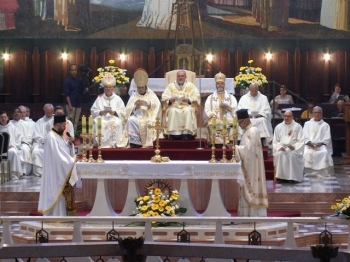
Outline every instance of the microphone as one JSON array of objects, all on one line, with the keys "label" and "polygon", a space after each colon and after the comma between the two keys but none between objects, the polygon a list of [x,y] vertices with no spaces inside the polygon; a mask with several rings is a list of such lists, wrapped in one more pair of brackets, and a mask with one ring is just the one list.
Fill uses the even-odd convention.
[{"label": "microphone", "polygon": [[[69,132],[66,132],[66,134],[68,138],[72,138],[72,137]],[[73,144],[69,139],[68,141],[69,145],[72,145]]]}]

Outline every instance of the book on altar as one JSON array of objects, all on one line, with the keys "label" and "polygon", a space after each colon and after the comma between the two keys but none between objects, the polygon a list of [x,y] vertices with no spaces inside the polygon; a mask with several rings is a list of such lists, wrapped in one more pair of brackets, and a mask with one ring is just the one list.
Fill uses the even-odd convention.
[{"label": "book on altar", "polygon": [[139,100],[141,106],[146,106],[147,107],[148,106],[148,102],[144,100]]},{"label": "book on altar", "polygon": [[104,106],[104,111],[108,111],[108,112],[112,111],[112,107],[108,106]]},{"label": "book on altar", "polygon": [[174,100],[180,103],[182,102],[182,100],[186,97],[182,96],[172,96],[171,99],[176,99]]},{"label": "book on altar", "polygon": [[293,111],[301,111],[302,109],[303,108],[292,107],[290,108],[283,108],[282,111],[288,111],[286,110]]}]

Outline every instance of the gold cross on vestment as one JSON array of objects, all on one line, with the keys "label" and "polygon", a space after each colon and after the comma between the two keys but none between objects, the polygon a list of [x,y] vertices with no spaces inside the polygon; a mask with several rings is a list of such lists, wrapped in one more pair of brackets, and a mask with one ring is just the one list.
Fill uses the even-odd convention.
[{"label": "gold cross on vestment", "polygon": [[158,118],[157,116],[156,121],[154,126],[150,125],[148,125],[148,128],[153,129],[155,129],[156,133],[156,149],[155,151],[156,155],[151,158],[151,161],[154,162],[158,163],[162,162],[162,158],[160,154],[161,151],[159,149],[159,135],[160,131],[165,129],[167,127],[165,127],[161,125],[159,117]]}]

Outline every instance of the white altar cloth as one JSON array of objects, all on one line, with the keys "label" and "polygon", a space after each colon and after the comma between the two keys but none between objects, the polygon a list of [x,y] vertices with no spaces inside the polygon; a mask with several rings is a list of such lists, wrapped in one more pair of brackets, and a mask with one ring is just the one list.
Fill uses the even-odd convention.
[{"label": "white altar cloth", "polygon": [[[73,168],[69,184],[74,185],[80,178],[84,179],[98,179],[96,195],[94,205],[90,214],[92,216],[106,216],[131,215],[135,208],[134,199],[139,196],[136,184],[135,179],[181,179],[181,183],[179,191],[180,197],[179,201],[181,206],[187,207],[186,215],[193,216],[200,216],[195,210],[189,195],[188,188],[187,179],[212,179],[212,185],[209,203],[207,209],[202,215],[205,216],[230,216],[223,204],[219,188],[218,179],[236,179],[241,185],[243,182],[243,174],[241,170],[241,163],[209,163],[206,161],[172,161],[161,163],[153,163],[149,161],[106,161],[103,163],[89,163],[77,162]],[[104,179],[129,179],[128,191],[125,205],[123,211],[119,214],[115,213],[112,207],[107,193]]]},{"label": "white altar cloth", "polygon": [[[200,90],[201,94],[210,94],[216,91],[215,79],[213,78],[196,78],[196,82],[195,84],[199,91]],[[157,93],[163,93],[165,89],[165,78],[150,78],[149,77],[147,86],[153,91]],[[229,93],[234,94],[235,94],[234,78],[226,78],[225,87],[225,88]],[[137,87],[134,81],[134,79],[133,78],[130,85],[129,94],[132,95],[137,89]]]}]

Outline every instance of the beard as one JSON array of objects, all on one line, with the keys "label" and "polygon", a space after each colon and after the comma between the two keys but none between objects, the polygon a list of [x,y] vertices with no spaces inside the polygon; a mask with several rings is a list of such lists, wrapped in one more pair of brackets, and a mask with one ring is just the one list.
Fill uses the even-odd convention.
[{"label": "beard", "polygon": [[224,88],[220,87],[218,88],[217,89],[218,94],[219,93],[223,93],[224,92]]}]

